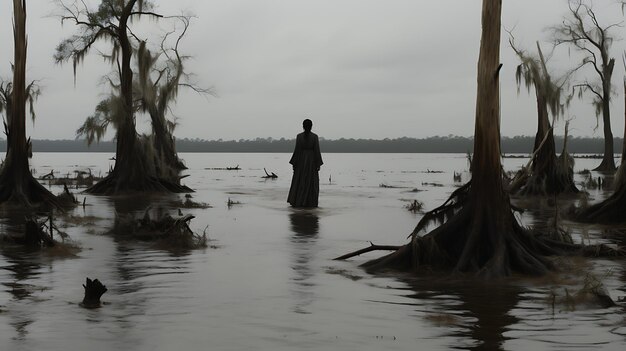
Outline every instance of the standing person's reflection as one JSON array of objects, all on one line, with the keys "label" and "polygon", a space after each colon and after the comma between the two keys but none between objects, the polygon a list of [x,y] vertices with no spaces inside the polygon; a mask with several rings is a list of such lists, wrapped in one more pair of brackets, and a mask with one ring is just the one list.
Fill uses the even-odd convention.
[{"label": "standing person's reflection", "polygon": [[293,212],[289,216],[291,227],[294,237],[298,241],[306,241],[313,238],[316,238],[319,232],[319,218],[314,209],[313,211]]},{"label": "standing person's reflection", "polygon": [[320,167],[323,163],[320,150],[318,136],[311,132],[312,126],[312,121],[306,118],[303,122],[304,132],[297,135],[295,148],[290,163],[293,167],[294,172],[288,197],[288,202],[294,207],[318,207],[319,185],[319,171]]},{"label": "standing person's reflection", "polygon": [[290,278],[291,283],[289,290],[293,293],[294,301],[294,312],[304,314],[311,313],[309,306],[316,300],[315,287],[316,286],[314,276],[318,269],[315,264],[315,257],[318,250],[316,243],[318,238],[319,228],[319,218],[314,210],[298,211],[296,210],[289,215],[291,226],[291,230],[293,234],[290,238],[292,257],[291,267],[294,273]]}]

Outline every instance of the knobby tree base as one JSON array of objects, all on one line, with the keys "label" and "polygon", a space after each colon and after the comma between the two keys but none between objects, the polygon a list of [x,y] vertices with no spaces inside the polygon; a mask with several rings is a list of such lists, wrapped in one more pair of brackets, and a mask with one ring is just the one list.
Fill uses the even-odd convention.
[{"label": "knobby tree base", "polygon": [[189,187],[165,180],[149,176],[135,177],[135,180],[129,180],[129,176],[124,176],[119,173],[114,171],[102,180],[85,190],[88,193],[98,195],[114,195],[125,194],[135,192],[185,193],[194,191]]},{"label": "knobby tree base", "polygon": [[616,171],[617,168],[616,168],[615,164],[612,153],[609,157],[605,156],[602,161],[600,165],[594,169],[592,170],[599,172],[611,173]]},{"label": "knobby tree base", "polygon": [[612,224],[626,223],[626,216],[624,216],[626,205],[626,188],[622,188],[603,201],[583,209],[573,210],[573,218],[581,222],[589,223]]},{"label": "knobby tree base", "polygon": [[155,216],[150,216],[151,207],[147,207],[142,218],[136,218],[134,214],[117,214],[115,220],[114,227],[111,232],[121,238],[129,240],[137,240],[153,242],[157,244],[157,246],[169,249],[189,250],[194,249],[207,248],[207,239],[206,231],[201,235],[196,234],[189,226],[189,222],[196,217],[192,215],[185,215],[179,214],[178,218],[172,216],[161,208],[157,208],[155,212]]},{"label": "knobby tree base", "polygon": [[[560,157],[554,157],[552,153],[544,160],[534,159],[533,170],[529,176],[523,170],[517,175],[525,178],[521,179],[515,179],[510,183],[513,185],[509,190],[514,194],[523,196],[532,195],[544,196],[548,195],[569,194],[574,194],[579,193],[579,189],[575,186],[573,167],[573,159],[568,153],[564,152]],[[516,183],[521,185],[514,186]]]},{"label": "knobby tree base", "polygon": [[560,177],[555,174],[550,175],[548,174],[532,174],[527,179],[525,183],[517,193],[517,195],[527,196],[528,195],[537,195],[542,196],[564,194],[575,194],[579,193],[579,189],[576,186],[573,180],[573,177]]},{"label": "knobby tree base", "polygon": [[624,255],[622,251],[614,250],[605,245],[595,246],[579,246],[565,240],[556,239],[552,236],[535,232],[520,226],[513,214],[508,199],[504,197],[502,203],[481,202],[480,197],[472,194],[469,186],[462,191],[467,192],[467,197],[460,193],[453,194],[459,202],[449,202],[425,215],[437,216],[448,211],[447,221],[425,236],[417,236],[415,232],[410,243],[401,247],[396,251],[386,256],[364,263],[363,267],[370,271],[376,271],[390,269],[417,273],[435,270],[472,273],[485,278],[509,277],[513,272],[530,275],[541,275],[555,268],[547,256],[569,254],[580,254],[590,256],[613,256]]},{"label": "knobby tree base", "polygon": [[611,224],[626,223],[626,216],[623,215],[626,208],[626,163],[622,162],[615,176],[614,185],[615,189],[614,193],[603,201],[585,208],[576,209],[574,207],[571,212],[571,217],[576,220],[582,222],[590,223]]},{"label": "knobby tree base", "polygon": [[29,172],[23,176],[19,182],[15,181],[15,176],[10,169],[6,168],[0,174],[0,203],[25,208],[33,208],[43,206],[53,208],[60,208],[64,207],[61,201],[47,189],[38,182]]}]

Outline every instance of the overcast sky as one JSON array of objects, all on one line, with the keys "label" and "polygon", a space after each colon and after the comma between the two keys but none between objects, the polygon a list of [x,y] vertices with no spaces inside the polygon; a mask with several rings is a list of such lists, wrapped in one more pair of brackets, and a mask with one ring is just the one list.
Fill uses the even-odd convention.
[{"label": "overcast sky", "polygon": [[[181,49],[195,58],[187,64],[202,86],[214,87],[218,97],[202,97],[189,91],[182,92],[174,111],[181,123],[175,134],[178,138],[233,139],[262,137],[291,138],[301,131],[301,120],[307,117],[313,119],[315,132],[326,138],[365,138],[424,137],[436,135],[473,135],[476,87],[476,68],[480,36],[481,1],[474,0],[155,0],[158,13],[175,15],[183,11],[192,12],[197,16]],[[67,23],[63,26],[51,14],[58,12],[51,0],[27,0],[29,45],[28,78],[40,80],[44,91],[36,105],[38,118],[30,132],[34,138],[69,139],[107,90],[97,82],[111,68],[94,54],[79,68],[75,86],[71,63],[61,66],[54,64],[52,57],[55,46],[77,28]],[[546,52],[550,47],[547,26],[560,23],[567,10],[566,0],[503,0],[503,27],[514,28],[517,44],[532,49],[536,40],[543,40]],[[518,95],[514,77],[517,60],[507,42],[504,30],[501,49],[502,135],[533,135],[536,131],[536,107],[534,98],[524,90]],[[614,42],[612,54],[617,60],[613,81],[616,92],[611,108],[613,133],[620,137],[624,131],[623,69],[621,54],[626,47],[624,41]],[[0,0],[0,76],[8,79],[12,58],[12,1]],[[570,134],[584,136],[602,136],[601,128],[595,131],[596,119],[588,100],[574,102],[566,116],[574,117]],[[594,0],[594,7],[601,23],[620,22],[624,19],[616,0]],[[578,62],[565,50],[558,51],[550,63],[554,72],[562,72]],[[169,27],[169,21],[149,22],[141,36],[154,40]],[[588,70],[577,78],[596,78]],[[146,116],[137,116],[144,132]],[[624,27],[615,29],[615,34],[624,37]],[[564,133],[561,123],[556,126],[556,134]]]}]

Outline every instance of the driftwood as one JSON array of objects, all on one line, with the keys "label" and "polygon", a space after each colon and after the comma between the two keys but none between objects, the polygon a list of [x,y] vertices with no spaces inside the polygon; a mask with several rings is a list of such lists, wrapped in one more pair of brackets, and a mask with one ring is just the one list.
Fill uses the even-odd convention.
[{"label": "driftwood", "polygon": [[85,308],[97,308],[101,306],[100,298],[107,290],[106,286],[101,283],[98,279],[92,280],[86,277],[86,284],[83,284],[84,290],[84,297],[81,306]]},{"label": "driftwood", "polygon": [[[34,216],[29,216],[25,217],[23,235],[6,234],[1,236],[0,239],[4,241],[24,246],[33,249],[37,249],[59,247],[58,245],[64,245],[69,237],[69,235],[58,228],[54,222],[52,214],[41,220]],[[64,246],[68,248],[73,248],[73,246],[70,242],[69,247],[68,245]],[[55,235],[62,240],[60,242],[55,239]]]},{"label": "driftwood", "polygon": [[423,203],[417,200],[413,200],[413,201],[406,205],[405,208],[414,213],[416,213],[422,211],[423,207]]},{"label": "driftwood", "polygon": [[54,170],[51,170],[50,172],[45,175],[43,175],[43,176],[39,178],[43,180],[48,180],[53,179],[55,178],[54,174]]},{"label": "driftwood", "polygon": [[270,179],[274,179],[278,178],[278,177],[274,172],[268,173],[266,169],[264,167],[264,171],[266,175],[261,178]]},{"label": "driftwood", "polygon": [[241,170],[241,169],[238,164],[237,166],[233,167],[221,167],[205,168],[205,170],[226,170],[230,171],[237,170]]},{"label": "driftwood", "polygon": [[241,205],[241,202],[237,201],[231,200],[231,198],[228,198],[227,205],[228,209],[229,209],[234,205]]},{"label": "driftwood", "polygon": [[341,256],[333,259],[334,260],[346,260],[353,257],[358,256],[365,253],[373,251],[395,251],[401,248],[401,246],[381,245],[376,245],[371,242],[370,241],[370,246]]},{"label": "driftwood", "polygon": [[179,217],[174,217],[158,208],[156,218],[152,218],[150,214],[151,209],[150,207],[145,210],[143,217],[139,219],[131,214],[122,215],[120,214],[116,215],[113,233],[129,239],[156,242],[160,247],[164,247],[170,249],[190,249],[203,248],[207,246],[207,241],[206,232],[201,235],[195,234],[189,226],[189,222],[196,217],[190,214],[184,215],[179,209]]}]

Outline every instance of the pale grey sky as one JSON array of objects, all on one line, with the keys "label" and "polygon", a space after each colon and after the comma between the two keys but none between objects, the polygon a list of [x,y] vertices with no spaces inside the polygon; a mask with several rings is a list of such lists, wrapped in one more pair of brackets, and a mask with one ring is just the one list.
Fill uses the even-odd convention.
[{"label": "pale grey sky", "polygon": [[[183,10],[197,15],[182,49],[195,57],[188,65],[202,85],[214,87],[219,97],[204,98],[187,91],[182,92],[174,111],[181,121],[176,133],[177,138],[232,139],[261,137],[290,138],[300,131],[302,118],[312,118],[315,132],[326,138],[365,138],[424,137],[436,135],[473,135],[476,86],[476,68],[480,35],[481,0],[183,0],[175,1],[155,0],[159,13],[177,15]],[[99,77],[110,71],[110,67],[94,54],[80,68],[74,86],[71,63],[59,67],[52,60],[55,45],[77,29],[68,23],[62,27],[58,19],[48,16],[56,11],[51,0],[27,0],[29,46],[28,79],[40,80],[44,91],[37,104],[38,119],[30,133],[35,138],[73,138],[75,131],[107,90],[98,85]],[[535,40],[548,40],[547,26],[560,23],[567,10],[566,0],[503,0],[503,26],[515,29],[517,44],[533,49]],[[502,129],[502,135],[534,135],[536,128],[536,106],[533,97],[523,90],[518,97],[514,76],[517,60],[507,42],[507,35],[504,31],[501,49]],[[620,55],[626,47],[623,40],[613,45],[612,53],[617,62],[613,81],[616,91],[612,107],[613,134],[620,137],[624,131],[623,68]],[[0,42],[4,49],[0,53],[0,76],[8,78],[12,59],[12,1],[0,0]],[[588,100],[575,102],[565,116],[575,117],[570,134],[602,136],[601,129],[594,131],[596,120]],[[594,0],[594,6],[602,23],[621,22],[624,18],[615,0]],[[555,71],[560,72],[578,62],[565,49],[558,51],[552,63]],[[167,21],[148,23],[141,35],[154,38],[169,26]],[[145,116],[138,115],[142,130],[146,130]],[[563,134],[562,123],[556,126],[556,134]],[[623,27],[614,31],[619,36],[626,35]],[[587,71],[579,77],[596,78]]]}]

